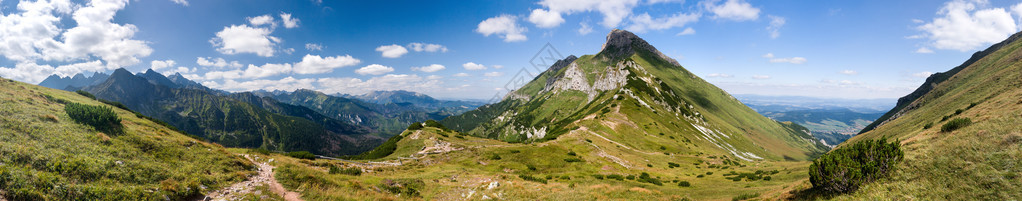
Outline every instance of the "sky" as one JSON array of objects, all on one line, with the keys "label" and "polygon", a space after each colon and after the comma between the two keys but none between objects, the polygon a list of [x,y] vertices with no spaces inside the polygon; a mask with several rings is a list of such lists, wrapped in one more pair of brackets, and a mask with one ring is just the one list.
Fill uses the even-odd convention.
[{"label": "sky", "polygon": [[124,68],[136,73],[152,69],[168,76],[177,73],[209,87],[230,91],[313,89],[327,93],[360,94],[376,90],[410,90],[445,99],[493,99],[527,81],[558,58],[599,53],[607,33],[616,28],[632,31],[700,77],[733,94],[784,95],[855,99],[898,98],[918,87],[928,75],[954,68],[974,54],[1022,29],[1022,3],[1009,1],[963,0],[941,1],[795,1],[717,0],[559,0],[502,1],[341,1],[319,0],[162,0],[28,1],[0,0],[0,77],[36,84],[50,75],[69,76]]}]

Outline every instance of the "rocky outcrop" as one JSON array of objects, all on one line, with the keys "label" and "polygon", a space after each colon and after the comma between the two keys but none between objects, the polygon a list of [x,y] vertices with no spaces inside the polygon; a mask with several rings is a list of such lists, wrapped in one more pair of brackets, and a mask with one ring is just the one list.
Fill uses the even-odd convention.
[{"label": "rocky outcrop", "polygon": [[621,59],[625,57],[629,57],[638,51],[645,51],[651,53],[676,66],[680,66],[680,64],[675,60],[667,56],[659,51],[654,47],[641,38],[630,32],[625,30],[614,29],[608,34],[606,43],[602,47],[601,51],[597,56],[606,58],[610,60],[614,60]]}]

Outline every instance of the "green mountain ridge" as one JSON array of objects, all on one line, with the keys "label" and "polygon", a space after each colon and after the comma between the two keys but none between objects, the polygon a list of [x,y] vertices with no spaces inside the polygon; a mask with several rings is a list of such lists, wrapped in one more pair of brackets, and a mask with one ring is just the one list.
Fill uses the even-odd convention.
[{"label": "green mountain ridge", "polygon": [[166,122],[188,133],[203,137],[213,142],[232,147],[260,147],[273,150],[288,151],[304,150],[326,155],[337,155],[354,154],[370,149],[383,139],[367,135],[368,129],[327,118],[313,111],[300,107],[294,107],[268,99],[259,99],[255,96],[235,95],[224,96],[205,90],[182,88],[174,88],[154,84],[145,78],[134,75],[122,68],[113,73],[107,81],[84,89],[100,98],[122,103],[133,110]]},{"label": "green mountain ridge", "polygon": [[[608,40],[600,54],[562,60],[521,88],[510,93],[500,102],[442,120],[443,124],[453,129],[476,136],[512,142],[535,142],[549,140],[581,127],[622,137],[634,135],[665,133],[679,133],[690,139],[701,139],[700,148],[681,146],[677,148],[694,153],[710,151],[728,153],[747,160],[768,158],[774,160],[787,158],[805,160],[828,149],[807,133],[787,128],[783,124],[766,118],[747,107],[726,93],[694,75],[641,39],[628,31],[616,30],[608,35]],[[639,124],[643,128],[622,129],[612,124]],[[652,143],[660,140],[648,139],[644,143]],[[707,145],[719,150],[704,149]],[[613,112],[620,115],[606,115]]]}]

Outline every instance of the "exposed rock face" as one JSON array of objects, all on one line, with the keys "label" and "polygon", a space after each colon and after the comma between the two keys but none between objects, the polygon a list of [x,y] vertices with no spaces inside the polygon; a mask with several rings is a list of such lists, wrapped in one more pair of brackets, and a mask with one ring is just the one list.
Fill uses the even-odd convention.
[{"label": "exposed rock face", "polygon": [[619,59],[623,57],[627,57],[633,55],[637,50],[646,51],[654,54],[676,66],[680,66],[680,64],[675,60],[665,55],[641,38],[630,32],[624,30],[614,29],[608,34],[606,43],[602,47],[601,51],[598,55],[612,60]]},{"label": "exposed rock face", "polygon": [[[571,64],[578,58],[572,54],[564,59],[556,61],[551,67],[546,70],[545,73],[550,73],[555,74],[562,69],[570,64]],[[562,75],[556,75],[549,77],[546,81],[546,87],[550,86],[556,81],[562,77]]]}]

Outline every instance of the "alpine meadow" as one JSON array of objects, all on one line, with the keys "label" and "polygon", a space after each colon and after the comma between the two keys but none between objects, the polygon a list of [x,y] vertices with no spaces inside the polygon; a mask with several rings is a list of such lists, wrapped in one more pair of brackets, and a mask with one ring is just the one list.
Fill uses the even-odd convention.
[{"label": "alpine meadow", "polygon": [[791,200],[1022,200],[1022,2],[995,0],[792,2],[749,0],[582,0],[442,1],[121,0],[0,0],[0,201],[49,200]]}]

